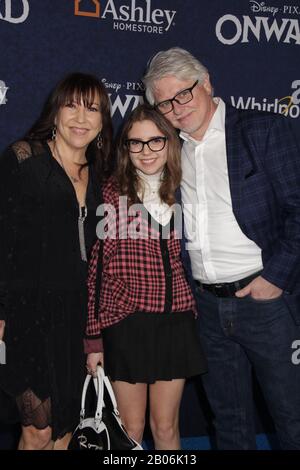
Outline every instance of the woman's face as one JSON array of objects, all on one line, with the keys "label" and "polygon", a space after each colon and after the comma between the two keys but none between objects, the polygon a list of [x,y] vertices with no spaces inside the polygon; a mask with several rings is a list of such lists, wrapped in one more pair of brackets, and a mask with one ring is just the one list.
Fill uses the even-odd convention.
[{"label": "woman's face", "polygon": [[102,128],[102,116],[100,106],[100,98],[98,93],[89,107],[85,107],[83,101],[78,104],[76,100],[68,102],[62,107],[58,111],[55,121],[56,127],[57,140],[62,139],[66,145],[75,150],[86,150],[88,146],[96,137]]},{"label": "woman's face", "polygon": [[[162,131],[160,131],[154,122],[149,120],[144,120],[135,122],[129,132],[127,138],[128,142],[129,154],[132,164],[146,175],[152,175],[161,173],[167,161],[168,151],[168,141],[164,139],[165,137]],[[143,149],[139,152],[137,152],[141,146],[140,142],[147,142],[149,141],[150,148],[147,144],[143,144]]]}]

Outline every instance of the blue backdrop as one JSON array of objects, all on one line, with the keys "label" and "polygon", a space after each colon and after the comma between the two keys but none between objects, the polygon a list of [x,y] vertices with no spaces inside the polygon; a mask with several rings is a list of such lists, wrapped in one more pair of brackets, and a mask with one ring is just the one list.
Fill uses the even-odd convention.
[{"label": "blue backdrop", "polygon": [[[300,0],[268,0],[264,1],[244,0],[42,0],[0,0],[0,151],[12,141],[22,136],[37,117],[48,92],[63,75],[71,71],[83,71],[95,74],[102,79],[110,95],[114,123],[116,130],[125,116],[143,99],[143,89],[140,80],[148,59],[159,50],[177,46],[188,49],[208,67],[216,96],[221,96],[236,107],[268,110],[285,114],[292,124],[300,144]],[[206,420],[203,416],[194,382],[186,387],[182,408],[182,430],[184,434],[206,433]]]}]

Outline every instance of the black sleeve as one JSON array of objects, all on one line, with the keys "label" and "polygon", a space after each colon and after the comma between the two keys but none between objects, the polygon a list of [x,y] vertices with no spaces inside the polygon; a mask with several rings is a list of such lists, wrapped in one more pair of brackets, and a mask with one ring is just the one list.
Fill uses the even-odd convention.
[{"label": "black sleeve", "polygon": [[17,208],[19,195],[20,181],[20,172],[18,159],[12,147],[3,152],[0,156],[0,319],[6,319],[6,311],[8,292],[8,277],[9,267],[12,257],[17,228]]}]

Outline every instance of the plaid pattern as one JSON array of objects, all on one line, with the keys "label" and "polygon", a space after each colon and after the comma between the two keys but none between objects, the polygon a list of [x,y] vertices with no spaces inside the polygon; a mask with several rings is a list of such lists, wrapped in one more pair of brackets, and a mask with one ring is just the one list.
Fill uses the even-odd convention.
[{"label": "plaid pattern", "polygon": [[300,152],[290,127],[288,119],[281,115],[261,112],[238,110],[226,104],[226,121],[225,119],[228,171],[231,191],[233,211],[242,231],[261,248],[264,268],[262,276],[282,289],[293,292],[299,283],[300,269]]},{"label": "plaid pattern", "polygon": [[[86,332],[87,337],[94,337],[100,334],[101,329],[112,325],[136,311],[142,311],[152,313],[164,313],[166,296],[166,267],[170,269],[172,277],[172,312],[176,312],[192,310],[196,313],[195,302],[189,285],[186,279],[180,255],[180,240],[174,238],[174,231],[170,231],[170,237],[165,242],[169,263],[163,262],[163,257],[167,255],[163,252],[159,232],[149,225],[148,220],[140,216],[127,215],[127,205],[119,206],[119,196],[110,180],[103,189],[104,202],[111,205],[105,217],[109,229],[108,236],[104,241],[103,252],[103,267],[99,305],[95,307],[97,269],[99,248],[101,241],[97,240],[92,251],[89,268],[88,283],[89,300],[88,305],[88,322]],[[135,239],[129,237],[124,239],[119,235],[134,227],[136,233],[137,224],[139,237]],[[111,238],[114,234],[112,221],[116,221],[117,239]]]}]

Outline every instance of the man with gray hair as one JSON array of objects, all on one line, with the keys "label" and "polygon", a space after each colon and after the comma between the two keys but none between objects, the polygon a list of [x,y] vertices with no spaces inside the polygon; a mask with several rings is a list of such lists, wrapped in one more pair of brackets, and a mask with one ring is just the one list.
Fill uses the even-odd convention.
[{"label": "man with gray hair", "polygon": [[196,287],[199,312],[199,330],[208,360],[209,372],[203,376],[204,386],[214,414],[218,447],[222,449],[255,449],[255,429],[251,373],[253,367],[274,422],[282,449],[300,449],[300,368],[291,361],[293,342],[300,338],[300,154],[286,118],[275,114],[234,109],[220,98],[213,98],[213,91],[207,69],[187,51],[180,48],[172,48],[155,54],[143,80],[148,101],[179,130],[182,141],[182,182],[181,189],[185,223],[185,235],[190,256],[192,274]]}]

